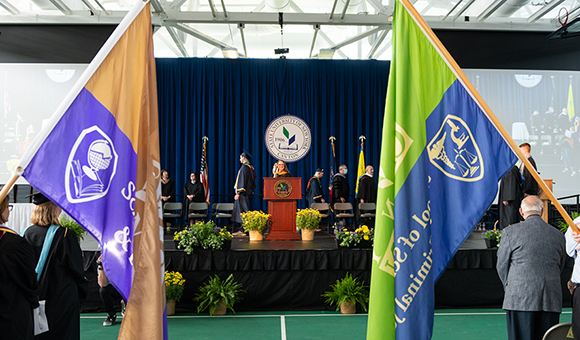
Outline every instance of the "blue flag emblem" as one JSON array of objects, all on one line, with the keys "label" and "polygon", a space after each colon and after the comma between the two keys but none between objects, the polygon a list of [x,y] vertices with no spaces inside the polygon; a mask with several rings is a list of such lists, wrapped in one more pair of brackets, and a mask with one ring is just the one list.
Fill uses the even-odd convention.
[{"label": "blue flag emblem", "polygon": [[479,148],[467,124],[460,118],[452,115],[448,115],[443,122],[439,130],[427,147],[428,152],[431,163],[449,177],[463,181],[477,181],[484,177],[484,165]]}]

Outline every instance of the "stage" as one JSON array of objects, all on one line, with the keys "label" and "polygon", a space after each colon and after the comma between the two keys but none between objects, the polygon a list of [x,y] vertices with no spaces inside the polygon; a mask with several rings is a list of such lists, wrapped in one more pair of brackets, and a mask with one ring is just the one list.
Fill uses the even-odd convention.
[{"label": "stage", "polygon": [[[180,271],[186,280],[184,295],[175,308],[180,312],[195,312],[197,306],[193,299],[199,286],[216,274],[223,278],[232,273],[246,292],[242,296],[243,300],[236,306],[236,311],[300,311],[333,310],[320,295],[347,273],[369,285],[373,249],[349,248],[338,248],[333,236],[317,231],[314,241],[249,241],[248,237],[233,238],[230,250],[216,251],[197,249],[190,256],[176,249],[171,235],[165,235],[165,255],[166,271]],[[474,231],[456,254],[435,286],[435,308],[446,308],[479,307],[500,308],[503,298],[503,289],[495,268],[497,257],[497,249],[487,249],[479,231]],[[89,295],[83,306],[83,312],[103,311],[97,289],[95,260],[98,249],[96,241],[88,239],[82,242],[86,276],[90,281]],[[566,307],[570,306],[571,297],[565,285],[572,272],[573,260],[569,258],[562,276],[563,302]]]}]

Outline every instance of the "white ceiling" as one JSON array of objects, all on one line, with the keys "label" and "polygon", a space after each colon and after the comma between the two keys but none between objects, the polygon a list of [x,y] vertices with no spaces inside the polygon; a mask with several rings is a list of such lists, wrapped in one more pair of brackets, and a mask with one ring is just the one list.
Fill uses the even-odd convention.
[{"label": "white ceiling", "polygon": [[[278,58],[273,49],[284,47],[290,48],[286,58],[316,58],[321,49],[334,51],[333,59],[372,59],[387,60],[391,58],[390,31],[393,0],[171,0],[152,0],[152,21],[158,28],[154,34],[155,57],[223,57],[221,50],[230,47],[236,48],[240,54],[253,58]],[[561,22],[572,20],[580,14],[580,0],[418,0],[413,3],[433,29],[511,30],[518,31],[552,31],[561,26],[558,22],[559,13]],[[0,0],[0,23],[12,23],[105,24],[118,23],[137,0]],[[283,12],[283,31],[279,24],[279,12]]]}]

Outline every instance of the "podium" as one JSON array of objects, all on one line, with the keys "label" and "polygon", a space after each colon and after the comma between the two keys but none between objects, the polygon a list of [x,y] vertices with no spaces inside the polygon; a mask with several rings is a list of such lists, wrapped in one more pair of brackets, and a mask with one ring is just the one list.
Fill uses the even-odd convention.
[{"label": "podium", "polygon": [[297,177],[280,177],[276,178],[264,178],[264,199],[268,201],[268,212],[271,216],[272,222],[271,230],[269,234],[266,238],[268,240],[300,240],[300,235],[296,233],[296,222],[297,200],[302,198],[301,187],[301,178]]},{"label": "podium", "polygon": [[[549,205],[550,201],[548,195],[541,191],[539,194],[539,198],[542,200],[543,204],[543,209],[542,218],[546,223],[548,222],[549,212]],[[553,192],[553,180],[551,179],[544,179],[544,181],[547,187]]]}]

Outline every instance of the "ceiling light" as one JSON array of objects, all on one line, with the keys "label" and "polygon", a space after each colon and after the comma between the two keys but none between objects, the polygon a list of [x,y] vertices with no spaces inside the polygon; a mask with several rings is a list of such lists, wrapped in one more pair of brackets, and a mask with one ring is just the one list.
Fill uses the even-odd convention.
[{"label": "ceiling light", "polygon": [[239,57],[238,50],[235,48],[223,48],[222,51],[224,58],[235,59],[236,59]]},{"label": "ceiling light", "polygon": [[331,49],[322,49],[320,50],[318,55],[318,59],[333,59],[334,53],[335,53],[335,49],[329,48]]}]

